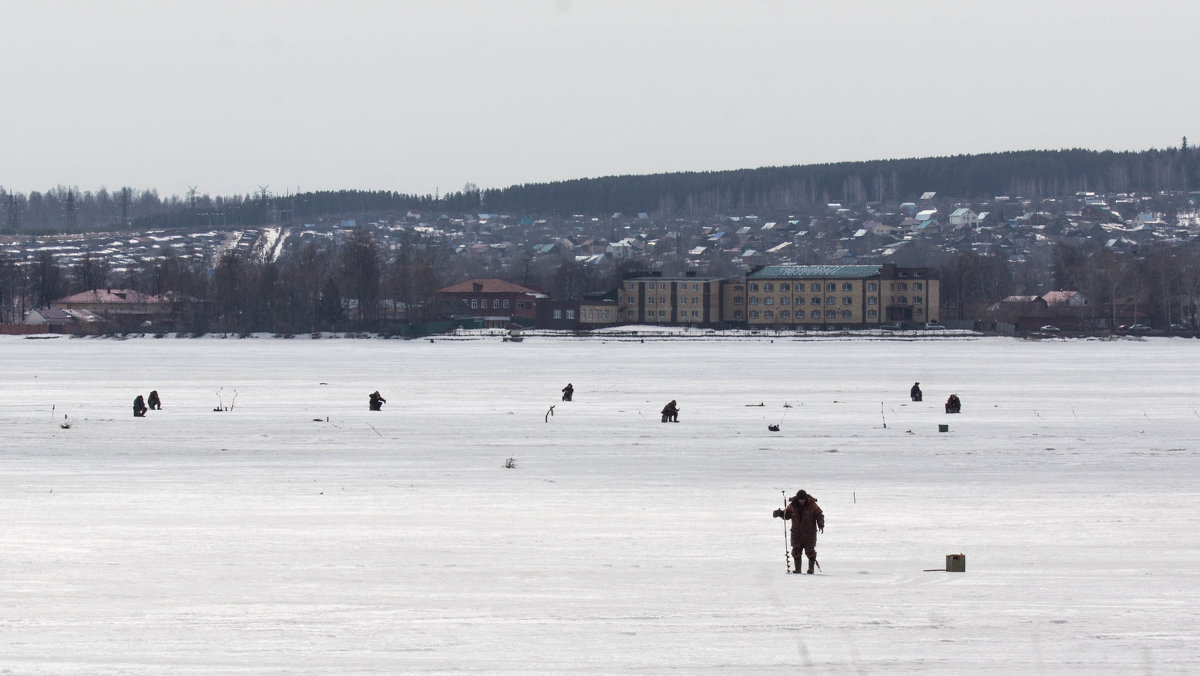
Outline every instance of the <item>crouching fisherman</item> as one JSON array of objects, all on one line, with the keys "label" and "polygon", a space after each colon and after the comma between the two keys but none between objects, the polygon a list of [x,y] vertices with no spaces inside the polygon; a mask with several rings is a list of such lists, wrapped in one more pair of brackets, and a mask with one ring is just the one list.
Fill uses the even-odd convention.
[{"label": "crouching fisherman", "polygon": [[815,497],[809,495],[801,489],[789,502],[786,509],[774,509],[773,517],[791,520],[791,549],[797,573],[799,573],[802,552],[808,556],[807,574],[812,574],[817,563],[815,547],[818,532],[823,533],[824,517]]},{"label": "crouching fisherman", "polygon": [[661,422],[665,423],[670,422],[678,423],[679,409],[675,400],[671,400],[662,410],[661,415]]},{"label": "crouching fisherman", "polygon": [[369,407],[370,411],[381,411],[383,403],[386,403],[386,399],[382,397],[378,390],[369,395]]},{"label": "crouching fisherman", "polygon": [[947,400],[945,407],[945,412],[948,414],[957,414],[961,413],[961,402],[959,398],[956,394],[951,394]]}]

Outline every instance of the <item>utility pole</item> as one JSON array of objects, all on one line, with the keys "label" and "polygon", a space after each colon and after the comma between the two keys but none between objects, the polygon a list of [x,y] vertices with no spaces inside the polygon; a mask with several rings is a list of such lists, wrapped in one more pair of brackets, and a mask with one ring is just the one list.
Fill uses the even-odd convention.
[{"label": "utility pole", "polygon": [[131,198],[131,190],[127,187],[122,187],[120,195],[121,225],[127,227],[129,224],[129,213]]},{"label": "utility pole", "polygon": [[189,208],[188,225],[189,229],[194,227],[195,223],[196,209],[196,196],[197,186],[191,185],[188,190],[189,200]]}]

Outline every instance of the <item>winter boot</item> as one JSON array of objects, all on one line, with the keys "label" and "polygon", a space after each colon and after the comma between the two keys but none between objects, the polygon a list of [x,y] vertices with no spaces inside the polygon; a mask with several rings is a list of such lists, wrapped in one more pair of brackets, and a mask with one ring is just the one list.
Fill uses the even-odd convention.
[{"label": "winter boot", "polygon": [[815,560],[812,558],[808,558],[808,565],[807,574],[814,574],[814,566]]}]

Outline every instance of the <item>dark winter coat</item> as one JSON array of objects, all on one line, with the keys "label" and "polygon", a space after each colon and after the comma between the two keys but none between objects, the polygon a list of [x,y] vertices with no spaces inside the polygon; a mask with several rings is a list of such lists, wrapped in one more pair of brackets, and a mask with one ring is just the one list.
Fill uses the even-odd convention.
[{"label": "dark winter coat", "polygon": [[135,417],[143,417],[148,410],[142,396],[138,394],[133,403],[133,413]]},{"label": "dark winter coat", "polygon": [[376,391],[370,395],[369,400],[370,411],[380,411],[383,403],[386,403],[386,399],[383,398],[378,391]]},{"label": "dark winter coat", "polygon": [[159,396],[156,390],[150,392],[147,402],[150,409],[155,410],[161,410],[161,401]]},{"label": "dark winter coat", "polygon": [[945,406],[946,413],[960,413],[961,409],[961,401],[955,394],[951,394],[946,403]]},{"label": "dark winter coat", "polygon": [[678,419],[678,408],[674,399],[662,409],[662,421],[665,422]]},{"label": "dark winter coat", "polygon": [[791,500],[783,513],[783,519],[791,519],[791,538],[793,547],[812,547],[816,545],[818,531],[823,531],[824,525],[824,517],[815,497],[809,495],[804,501]]},{"label": "dark winter coat", "polygon": [[572,384],[568,384],[565,388],[561,389],[563,394],[562,399],[564,401],[572,401],[574,389]]},{"label": "dark winter coat", "polygon": [[910,391],[910,396],[912,401],[918,402],[922,401],[922,392],[918,385],[914,384]]}]

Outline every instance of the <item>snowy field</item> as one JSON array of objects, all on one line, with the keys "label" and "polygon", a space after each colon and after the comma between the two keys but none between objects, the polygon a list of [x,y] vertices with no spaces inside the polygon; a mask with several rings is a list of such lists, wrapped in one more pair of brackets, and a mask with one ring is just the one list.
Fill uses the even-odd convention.
[{"label": "snowy field", "polygon": [[[0,674],[389,674],[423,672],[594,673],[1193,673],[1200,660],[1200,343],[1186,339],[1021,340],[959,336],[933,340],[770,338],[707,340],[528,338],[517,344],[479,335],[429,341],[326,339],[32,339],[0,335],[0,458]],[[784,524],[770,513],[800,487],[819,498],[828,522],[817,546],[823,573],[786,575]],[[131,399],[158,389],[165,408],[133,419]],[[939,572],[950,553],[966,554],[966,573]],[[681,424],[661,424],[658,410],[678,399]],[[952,391],[964,401],[962,415],[945,416],[941,404]],[[369,413],[367,395],[378,388],[389,403]],[[919,379],[926,401],[909,403],[908,388]],[[557,400],[568,381],[575,385],[575,402]]]}]

